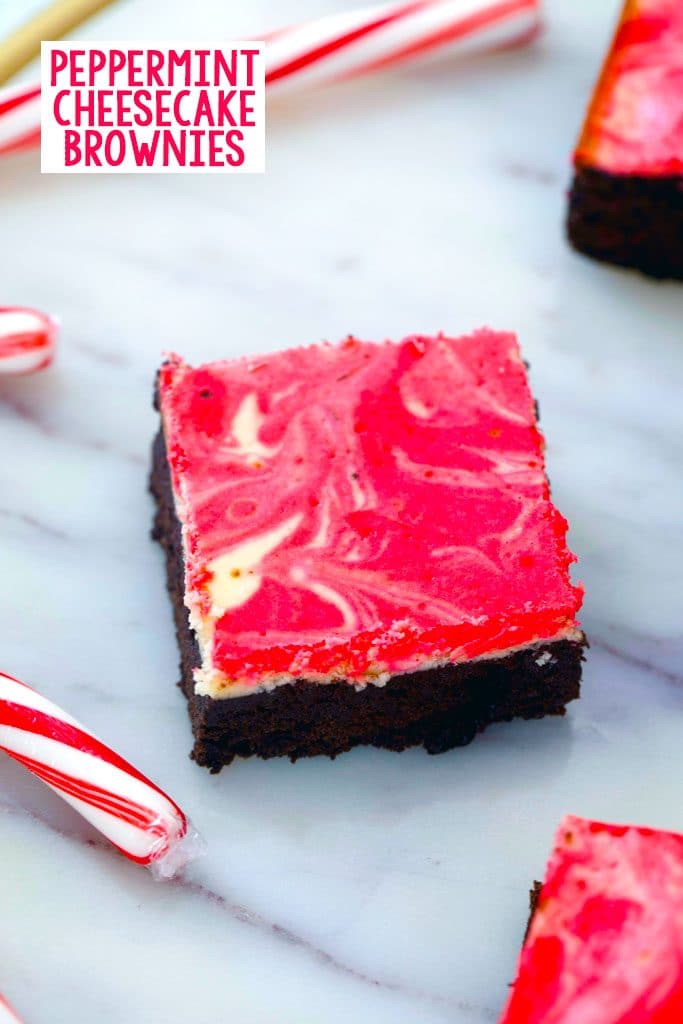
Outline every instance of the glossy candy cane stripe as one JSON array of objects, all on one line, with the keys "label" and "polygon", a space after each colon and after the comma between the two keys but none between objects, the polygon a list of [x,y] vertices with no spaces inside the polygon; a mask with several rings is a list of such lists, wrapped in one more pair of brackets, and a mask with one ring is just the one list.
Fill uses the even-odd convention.
[{"label": "glossy candy cane stripe", "polygon": [[56,322],[44,313],[31,309],[16,307],[0,307],[0,374],[16,375],[32,373],[43,369],[51,364],[54,354],[57,330]]},{"label": "glossy candy cane stripe", "polygon": [[[472,51],[493,50],[528,41],[541,27],[541,0],[414,0],[342,12],[266,34],[266,81],[270,90],[284,86],[308,86],[323,82],[353,77],[432,52],[465,54]],[[0,92],[0,155],[40,144],[40,85],[33,84]]]},{"label": "glossy candy cane stripe", "polygon": [[17,1014],[2,996],[0,996],[0,1024],[22,1024],[21,1020]]},{"label": "glossy candy cane stripe", "polygon": [[132,861],[154,868],[159,877],[170,877],[198,853],[199,843],[181,809],[152,782],[68,715],[28,686],[0,672],[0,748],[41,779],[72,806]]},{"label": "glossy candy cane stripe", "polygon": [[39,144],[40,138],[40,85],[36,83],[29,84],[0,91],[0,155],[8,153]]},{"label": "glossy candy cane stripe", "polygon": [[481,0],[415,0],[408,3],[394,3],[366,10],[339,13],[280,33],[268,45],[266,81],[269,86],[296,79],[301,84],[356,76],[446,47],[460,53],[476,49],[493,49],[523,41],[535,34],[540,28],[540,0],[501,0],[485,2]]}]

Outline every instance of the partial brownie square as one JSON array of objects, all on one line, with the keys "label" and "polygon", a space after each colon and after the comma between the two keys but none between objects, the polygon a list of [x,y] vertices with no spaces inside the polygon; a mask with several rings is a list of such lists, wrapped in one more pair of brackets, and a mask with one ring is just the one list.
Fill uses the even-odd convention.
[{"label": "partial brownie square", "polygon": [[421,744],[433,754],[467,742],[492,721],[563,713],[567,703],[578,696],[584,638],[576,618],[582,592],[569,581],[570,554],[565,541],[567,524],[551,502],[533,400],[515,336],[484,330],[467,337],[411,337],[398,344],[354,340],[193,367],[174,355],[160,369],[157,391],[162,426],[155,445],[151,488],[158,502],[155,535],[164,547],[182,659],[182,679],[195,735],[194,759],[216,771],[237,756],[333,756],[359,743],[399,750]]},{"label": "partial brownie square", "polygon": [[683,39],[683,4],[678,0],[627,0],[617,31],[592,100],[575,155],[575,175],[570,194],[568,221],[568,238],[577,249],[595,258],[637,269],[653,277],[683,279]]},{"label": "partial brownie square", "polygon": [[648,828],[607,824],[568,815],[560,824],[542,887],[536,882],[530,894],[532,915],[520,958],[517,977],[500,1024],[582,1024],[595,1021],[601,1024],[680,1024],[683,1013],[683,835]]}]

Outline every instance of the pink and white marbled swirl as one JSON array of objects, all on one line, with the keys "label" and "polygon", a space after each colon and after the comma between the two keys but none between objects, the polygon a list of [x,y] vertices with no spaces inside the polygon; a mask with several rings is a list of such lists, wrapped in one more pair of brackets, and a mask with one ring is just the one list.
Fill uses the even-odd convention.
[{"label": "pink and white marbled swirl", "polygon": [[183,527],[187,603],[203,656],[196,691],[218,697],[242,695],[304,677],[322,682],[342,678],[360,686],[433,664],[500,654],[515,647],[577,634],[576,617],[582,592],[569,582],[568,567],[573,558],[565,544],[566,522],[551,504],[532,398],[514,335],[483,330],[467,338],[411,337],[398,344],[348,341],[192,368],[173,355],[160,370],[159,395],[177,512]]}]

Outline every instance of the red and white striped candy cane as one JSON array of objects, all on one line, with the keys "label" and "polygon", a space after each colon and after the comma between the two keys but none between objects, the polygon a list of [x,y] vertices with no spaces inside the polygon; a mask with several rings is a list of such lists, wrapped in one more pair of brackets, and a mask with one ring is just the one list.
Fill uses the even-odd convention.
[{"label": "red and white striped candy cane", "polygon": [[460,53],[510,46],[532,38],[541,28],[540,0],[405,0],[362,10],[342,12],[305,24],[280,31],[267,39],[266,62],[266,82],[270,88],[281,83],[304,85],[355,77],[436,51]]},{"label": "red and white striped candy cane", "polygon": [[0,1024],[22,1024],[22,1021],[6,1000],[0,995]]},{"label": "red and white striped candy cane", "polygon": [[22,307],[0,307],[0,374],[28,374],[45,368],[51,364],[54,354],[57,330],[57,324],[51,317],[39,311]]},{"label": "red and white striped candy cane", "polygon": [[40,140],[40,83],[32,83],[0,91],[0,155],[17,151],[39,145]]},{"label": "red and white striped candy cane", "polygon": [[29,687],[13,677],[0,672],[0,748],[41,779],[81,814],[129,859],[151,868],[157,877],[170,878],[201,851],[202,843],[179,807],[158,787],[61,709]]},{"label": "red and white striped candy cane", "polygon": [[[323,82],[355,77],[414,58],[437,52],[467,53],[473,51],[497,49],[518,44],[533,38],[541,26],[541,0],[405,0],[359,10],[342,12],[274,32],[266,36],[266,80],[269,92],[284,87],[307,87]],[[0,155],[38,144],[40,139],[40,85],[33,83],[0,94]]]}]

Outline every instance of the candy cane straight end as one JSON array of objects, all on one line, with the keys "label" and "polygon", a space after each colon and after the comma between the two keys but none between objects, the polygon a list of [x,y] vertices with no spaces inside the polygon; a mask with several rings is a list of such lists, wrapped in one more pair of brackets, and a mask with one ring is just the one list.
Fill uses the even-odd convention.
[{"label": "candy cane straight end", "polygon": [[161,881],[173,879],[183,873],[187,865],[205,854],[206,850],[206,842],[197,830],[193,826],[188,820],[184,835],[172,842],[161,856],[149,863],[150,872],[156,880]]},{"label": "candy cane straight end", "polygon": [[149,869],[159,879],[171,878],[202,852],[203,842],[179,806],[150,780],[61,709],[19,680],[0,671],[0,748],[44,782],[75,809],[128,858]]},{"label": "candy cane straight end", "polygon": [[535,13],[535,18],[529,26],[521,29],[519,34],[510,38],[509,41],[503,41],[496,47],[492,47],[490,50],[491,55],[508,50],[520,48],[535,42],[546,30],[546,22],[539,6]]},{"label": "candy cane straight end", "polygon": [[0,1024],[22,1024],[21,1019],[8,1002],[0,995]]},{"label": "candy cane straight end", "polygon": [[0,307],[0,374],[9,375],[25,375],[45,369],[53,363],[58,327],[57,321],[48,315],[37,310],[23,307]]}]

